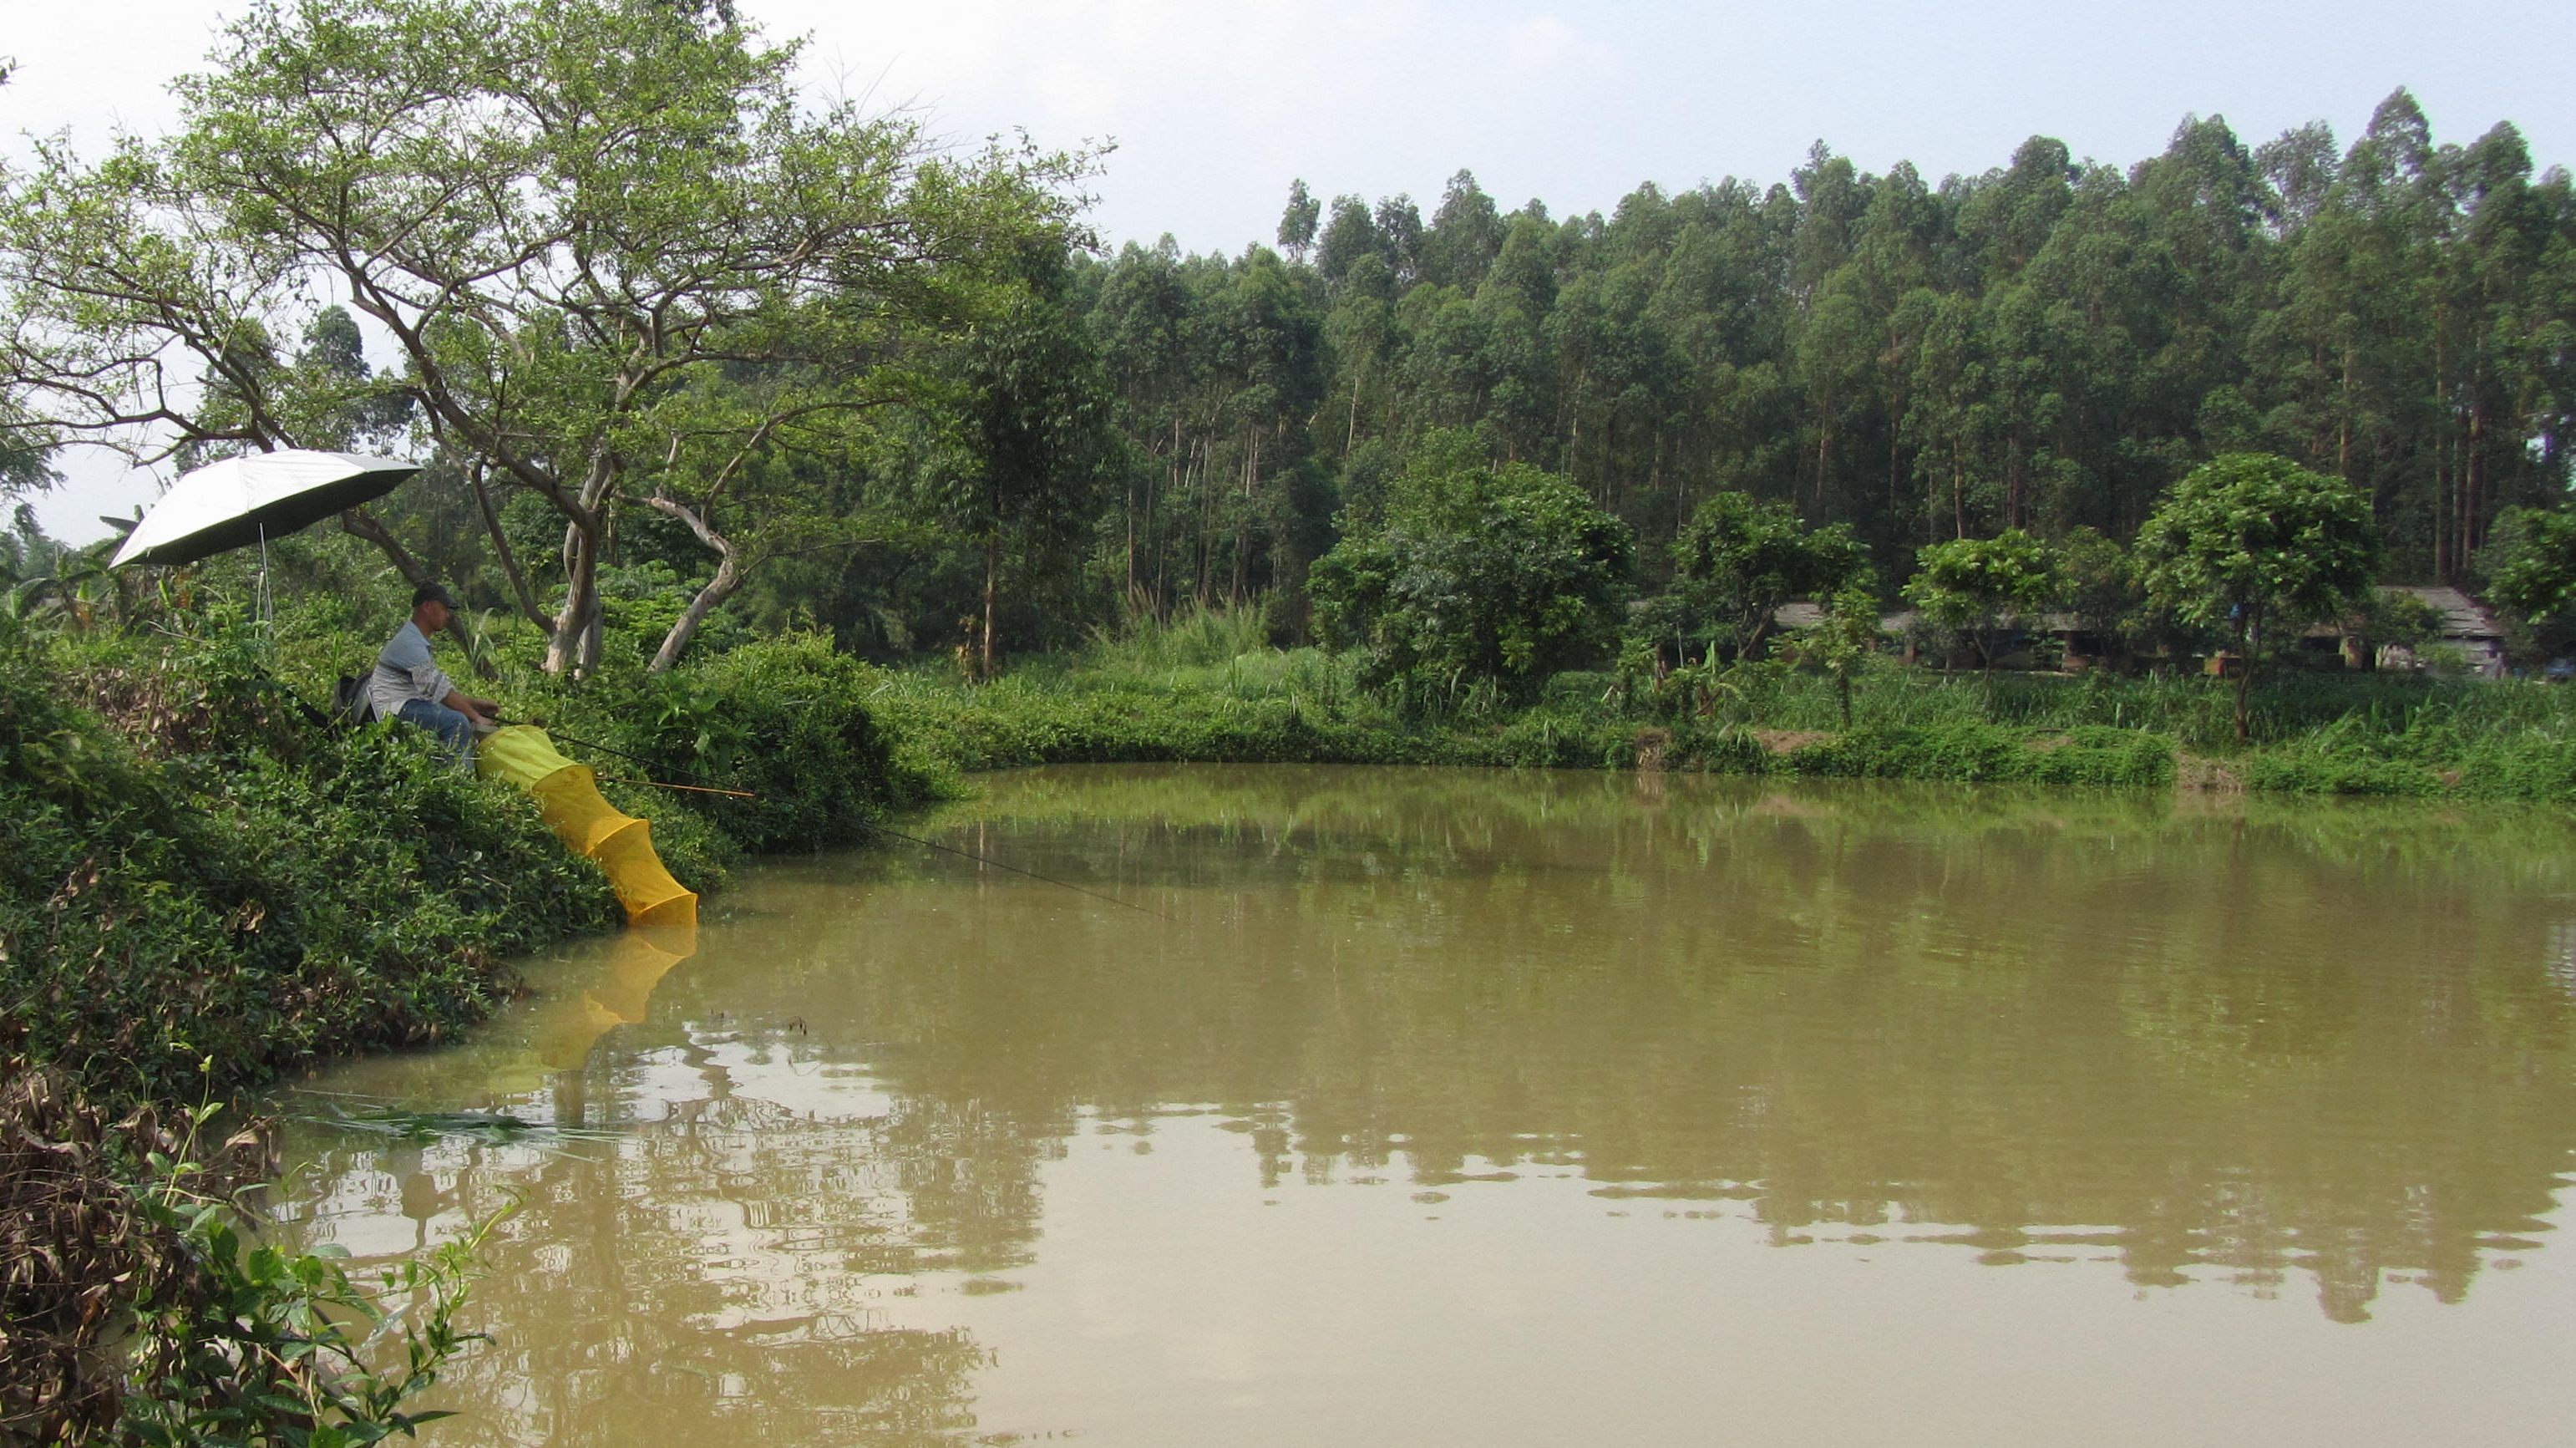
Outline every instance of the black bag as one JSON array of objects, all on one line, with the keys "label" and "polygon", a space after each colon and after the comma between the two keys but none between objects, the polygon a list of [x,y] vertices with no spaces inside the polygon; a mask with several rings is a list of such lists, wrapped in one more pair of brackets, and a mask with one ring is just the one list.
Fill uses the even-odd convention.
[{"label": "black bag", "polygon": [[356,726],[371,722],[375,717],[369,694],[370,674],[343,675],[336,681],[333,697],[333,717],[345,725]]}]

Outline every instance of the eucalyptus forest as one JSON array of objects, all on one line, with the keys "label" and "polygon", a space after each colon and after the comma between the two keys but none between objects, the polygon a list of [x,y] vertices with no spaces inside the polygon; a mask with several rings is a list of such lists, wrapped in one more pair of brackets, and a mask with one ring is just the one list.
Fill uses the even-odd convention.
[{"label": "eucalyptus forest", "polygon": [[[2132,538],[2173,481],[2216,453],[2274,451],[2366,489],[2394,579],[2470,583],[2501,512],[2563,499],[2576,432],[2576,202],[2563,169],[2540,171],[2510,124],[2463,145],[2438,143],[2426,114],[2400,90],[2347,146],[2321,123],[2251,144],[2214,117],[2186,119],[2164,153],[2122,168],[2035,136],[1993,171],[1929,182],[1907,164],[1871,175],[1820,143],[1786,181],[1636,188],[1610,213],[1555,218],[1540,200],[1507,210],[1460,170],[1428,214],[1408,196],[1331,199],[1294,182],[1275,239],[1231,257],[1130,243],[1107,255],[1077,251],[1054,284],[1064,320],[1110,392],[1118,464],[1072,479],[1013,538],[1024,567],[1010,631],[1026,646],[1063,642],[1063,621],[1101,616],[1122,596],[1155,611],[1274,595],[1276,631],[1302,638],[1305,574],[1349,520],[1368,520],[1417,442],[1436,429],[1466,429],[1488,455],[1558,472],[1630,526],[1649,582],[1699,502],[1730,489],[1789,503],[1808,524],[1849,523],[1886,579],[1908,577],[1917,545],[2014,529]],[[973,609],[971,556],[930,568],[863,551],[791,585],[862,639],[893,618],[933,635]]]}]

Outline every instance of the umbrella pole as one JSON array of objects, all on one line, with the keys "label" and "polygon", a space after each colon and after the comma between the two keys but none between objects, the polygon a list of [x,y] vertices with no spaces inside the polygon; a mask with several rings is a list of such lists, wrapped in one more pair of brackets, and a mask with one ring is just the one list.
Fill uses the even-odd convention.
[{"label": "umbrella pole", "polygon": [[269,581],[269,566],[264,521],[259,526],[260,565],[255,599],[263,643],[274,645],[273,610]]}]

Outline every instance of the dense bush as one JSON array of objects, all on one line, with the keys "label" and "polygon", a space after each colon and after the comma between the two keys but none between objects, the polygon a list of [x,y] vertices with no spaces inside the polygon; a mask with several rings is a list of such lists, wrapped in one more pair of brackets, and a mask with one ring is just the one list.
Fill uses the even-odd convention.
[{"label": "dense bush", "polygon": [[1492,466],[1473,437],[1444,431],[1426,438],[1388,492],[1382,529],[1345,538],[1314,564],[1309,583],[1319,637],[1356,655],[1362,679],[1373,685],[1400,680],[1441,689],[1485,682],[1525,697],[1561,669],[1585,665],[1607,651],[1615,635],[1635,552],[1629,529],[1566,479],[1518,462]]},{"label": "dense bush", "polygon": [[[672,785],[746,792],[752,799],[683,790],[615,794],[655,820],[656,840],[697,841],[721,864],[732,853],[817,848],[856,841],[887,811],[925,798],[927,782],[896,763],[892,742],[871,715],[867,698],[886,676],[834,648],[825,634],[790,634],[692,658],[668,673],[596,680],[570,685],[531,679],[524,686],[560,726],[566,753],[587,758],[607,780],[640,777]],[[704,840],[686,820],[692,813],[715,827],[724,840]],[[589,740],[619,753],[586,749]]]},{"label": "dense bush", "polygon": [[[365,668],[401,613],[398,598],[323,592],[290,601],[272,622],[252,623],[224,566],[149,601],[145,628],[8,627],[0,648],[0,1031],[109,1101],[246,1084],[312,1055],[428,1038],[478,1016],[507,984],[500,958],[616,921],[615,903],[595,866],[561,848],[524,795],[453,769],[423,732],[397,726],[346,730],[316,711],[337,675]],[[814,634],[791,634],[697,655],[666,675],[646,675],[640,651],[612,647],[594,678],[570,683],[534,672],[535,631],[485,624],[499,679],[472,686],[553,727],[567,754],[594,766],[613,805],[651,820],[665,863],[692,889],[714,889],[745,853],[855,842],[886,811],[925,797],[928,780],[901,767],[865,700],[886,678]],[[673,784],[740,790],[749,798],[654,786]],[[217,1059],[211,1083],[194,1072],[201,1056]]]},{"label": "dense bush", "polygon": [[1976,782],[2023,782],[2069,785],[2132,786],[2170,783],[2175,772],[2172,741],[2145,731],[2086,726],[2061,732],[2015,730],[1993,725],[1957,724],[1927,728],[1864,727],[1804,745],[1789,753],[1784,762],[1789,771],[1812,775]]},{"label": "dense bush", "polygon": [[[93,1095],[110,1101],[233,1088],[313,1055],[430,1038],[483,1010],[505,984],[500,957],[614,919],[614,900],[595,866],[564,851],[522,796],[458,772],[415,730],[330,731],[222,706],[252,692],[245,678],[220,672],[161,696],[200,702],[170,706],[138,746],[55,693],[72,681],[136,668],[0,645],[0,1017],[5,1046],[74,1071]],[[197,746],[196,753],[160,754],[173,738]]]},{"label": "dense bush", "polygon": [[[916,674],[888,682],[878,707],[921,756],[960,772],[1073,762],[1294,762],[1596,768],[1648,767],[1739,774],[1781,772],[1967,782],[1997,780],[2096,785],[2155,785],[2173,779],[2175,746],[2161,733],[2096,725],[2030,728],[1970,722],[1870,727],[1800,740],[1795,729],[1777,750],[1744,723],[1691,716],[1645,724],[1602,702],[1590,684],[1538,708],[1448,719],[1436,725],[1406,724],[1362,694],[1331,706],[1292,693],[1247,697],[1208,690],[1157,692],[1134,686],[1085,688],[1076,680],[1015,679],[971,690]],[[1795,685],[1809,681],[1774,670]]]}]

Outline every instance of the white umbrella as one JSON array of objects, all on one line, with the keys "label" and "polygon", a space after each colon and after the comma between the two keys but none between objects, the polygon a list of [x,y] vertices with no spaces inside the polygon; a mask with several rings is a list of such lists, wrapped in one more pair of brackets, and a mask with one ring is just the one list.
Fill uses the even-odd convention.
[{"label": "white umbrella", "polygon": [[283,450],[224,459],[185,473],[133,529],[110,564],[113,568],[136,564],[177,565],[285,535],[380,496],[421,470],[419,465],[381,457],[303,450]]}]

